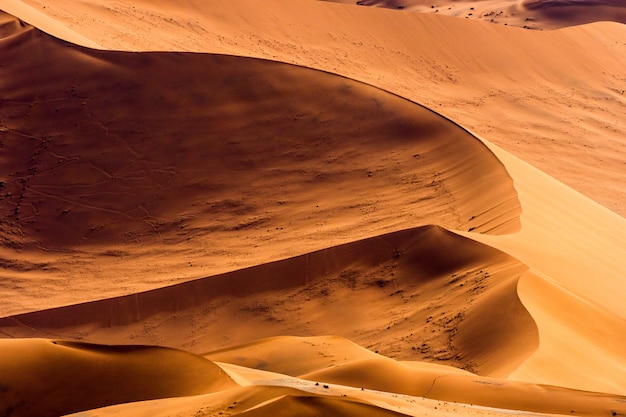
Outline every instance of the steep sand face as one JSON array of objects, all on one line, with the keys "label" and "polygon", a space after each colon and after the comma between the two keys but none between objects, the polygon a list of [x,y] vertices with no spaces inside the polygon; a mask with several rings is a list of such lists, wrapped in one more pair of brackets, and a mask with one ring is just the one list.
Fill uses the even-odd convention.
[{"label": "steep sand face", "polygon": [[[3,184],[2,217],[4,271],[17,288],[34,279],[46,282],[45,295],[20,293],[24,303],[4,306],[4,313],[35,309],[84,300],[95,280],[120,286],[103,285],[105,296],[138,291],[181,280],[270,261],[390,231],[431,223],[451,228],[498,234],[518,230],[519,205],[510,177],[486,147],[461,128],[420,106],[372,87],[329,74],[277,63],[229,56],[161,53],[141,54],[105,52],[74,47],[13,21],[6,21],[2,52],[9,62],[2,69]],[[68,292],[66,277],[81,277]]]},{"label": "steep sand face", "polygon": [[152,399],[204,394],[235,387],[234,383],[219,367],[207,360],[191,354],[171,349],[143,346],[106,346],[81,343],[35,339],[18,339],[14,340],[0,340],[0,387],[2,394],[0,413],[9,416],[55,416],[115,404]]}]

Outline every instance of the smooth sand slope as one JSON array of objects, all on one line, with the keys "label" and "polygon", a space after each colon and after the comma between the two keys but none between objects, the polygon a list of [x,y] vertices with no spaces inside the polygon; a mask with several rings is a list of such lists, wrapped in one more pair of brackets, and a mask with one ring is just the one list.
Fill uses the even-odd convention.
[{"label": "smooth sand slope", "polygon": [[[91,50],[58,40],[5,13],[1,19],[1,251],[0,359],[4,413],[10,415],[56,415],[80,410],[82,415],[417,415],[626,415],[626,325],[625,296],[626,220],[487,141],[492,139],[563,178],[582,179],[580,189],[615,210],[621,206],[623,108],[624,26],[609,22],[542,33],[452,17],[314,1],[253,1],[166,3],[156,0],[106,5],[95,2],[0,2],[0,7],[67,41],[101,48]],[[427,104],[487,137],[483,140],[403,96]],[[190,51],[205,53],[115,52],[101,49]],[[145,345],[173,346],[191,353]],[[245,57],[270,58],[297,66]]]}]

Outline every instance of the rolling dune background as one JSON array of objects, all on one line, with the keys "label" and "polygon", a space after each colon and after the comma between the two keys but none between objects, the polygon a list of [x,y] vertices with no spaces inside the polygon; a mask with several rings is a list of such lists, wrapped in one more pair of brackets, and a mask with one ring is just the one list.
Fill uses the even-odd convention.
[{"label": "rolling dune background", "polygon": [[344,4],[311,0],[140,2],[0,0],[0,217],[0,416],[269,415],[474,416],[533,415],[626,416],[626,277],[625,109],[626,32],[622,5],[614,2],[368,2]]}]

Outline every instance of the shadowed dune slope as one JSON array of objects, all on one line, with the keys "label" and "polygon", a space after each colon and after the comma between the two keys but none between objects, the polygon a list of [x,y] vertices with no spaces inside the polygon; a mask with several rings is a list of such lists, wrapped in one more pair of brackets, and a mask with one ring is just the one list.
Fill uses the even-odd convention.
[{"label": "shadowed dune slope", "polygon": [[[536,349],[538,343],[536,326],[517,297],[516,282],[527,268],[508,255],[435,226],[428,226],[380,236],[335,247],[281,261],[142,293],[9,317],[0,320],[0,331],[7,336],[18,337],[80,335],[83,339],[95,342],[165,344],[199,353],[244,343],[259,338],[290,334],[295,335],[336,334],[346,337],[365,347],[399,359],[436,361],[472,370],[485,375],[506,376]],[[295,360],[286,362],[284,366],[302,366]],[[280,350],[277,342],[272,348]],[[222,356],[211,359],[223,361]],[[306,373],[306,368],[295,373]],[[275,358],[282,361],[280,353]]]},{"label": "shadowed dune slope", "polygon": [[159,398],[204,394],[235,387],[234,383],[218,366],[203,358],[185,352],[164,348],[141,346],[109,346],[38,339],[17,339],[13,340],[0,340],[0,415],[15,416],[55,416],[115,404]]},{"label": "shadowed dune slope", "polygon": [[[353,5],[306,0],[228,0],[169,2],[158,0],[124,0],[103,4],[101,0],[60,0],[53,3],[43,0],[5,1],[6,10],[47,32],[79,44],[84,44],[79,37],[68,36],[54,28],[57,21],[108,49],[136,51],[186,51],[222,53],[271,59],[329,71],[381,87],[434,109],[518,156],[619,214],[626,215],[626,187],[622,173],[626,150],[621,139],[626,135],[622,121],[626,102],[623,84],[623,69],[626,65],[626,25],[610,22],[598,22],[550,31],[526,30],[511,25],[537,27],[557,21],[543,19],[519,6],[520,0],[451,1],[447,7],[430,8],[448,3],[423,1],[427,13]],[[14,3],[27,3],[50,20],[49,25],[17,7],[8,7]],[[593,6],[580,4],[576,17],[590,16]],[[448,12],[461,18],[443,16]]]},{"label": "shadowed dune slope", "polygon": [[[162,53],[124,53],[90,50],[66,44],[3,14],[1,52],[7,63],[2,67],[0,121],[3,151],[0,178],[3,185],[0,205],[3,273],[14,286],[37,291],[29,277],[45,283],[40,293],[15,292],[14,305],[5,306],[4,314],[85,300],[88,288],[97,280],[105,280],[100,296],[127,293],[291,256],[377,234],[425,224],[496,234],[518,230],[520,207],[511,180],[502,165],[484,145],[460,127],[421,106],[375,88],[334,75],[274,62],[219,55]],[[67,277],[82,277],[72,281],[72,291],[67,291]]]}]

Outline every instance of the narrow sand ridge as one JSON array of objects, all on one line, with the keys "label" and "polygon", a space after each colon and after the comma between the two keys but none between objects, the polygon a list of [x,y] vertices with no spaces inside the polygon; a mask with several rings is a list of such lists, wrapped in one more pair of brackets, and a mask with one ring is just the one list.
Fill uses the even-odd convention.
[{"label": "narrow sand ridge", "polygon": [[0,416],[57,416],[109,405],[160,398],[198,395],[236,387],[235,383],[218,366],[207,360],[189,353],[163,348],[143,346],[107,346],[37,339],[0,340]]},{"label": "narrow sand ridge", "polygon": [[1,310],[7,314],[135,292],[193,278],[263,263],[387,232],[427,224],[482,233],[499,234],[519,230],[519,204],[511,179],[500,162],[482,143],[461,128],[421,106],[375,88],[330,74],[273,62],[229,56],[198,54],[150,53],[140,54],[89,50],[56,40],[5,15],[1,48],[7,63],[2,68],[2,105],[0,109],[3,149],[0,177],[3,184],[0,206],[2,238],[1,258],[6,290],[14,296]]},{"label": "narrow sand ridge", "polygon": [[[486,375],[505,377],[516,369],[538,346],[536,326],[517,297],[517,280],[526,270],[525,266],[504,253],[433,226],[398,232],[323,250],[294,258],[138,294],[8,317],[0,320],[0,332],[7,337],[80,337],[91,342],[164,344],[198,353],[243,343],[259,338],[282,335],[338,334],[370,349],[402,360],[424,360],[448,364]],[[286,360],[284,366],[298,366],[299,361]],[[277,359],[283,361],[284,357],[278,349],[275,353]]]},{"label": "narrow sand ridge", "polygon": [[[104,4],[99,0],[45,2],[38,0],[27,0],[37,10],[108,49],[135,51],[186,51],[222,53],[271,59],[328,71],[377,86],[432,108],[513,153],[621,215],[626,215],[626,184],[623,173],[626,148],[623,143],[626,100],[623,81],[626,64],[626,24],[603,22],[551,31],[528,30],[469,19],[407,11],[305,0],[230,0],[167,2],[157,0],[125,1]],[[454,2],[453,6],[478,16],[478,9],[491,3],[481,2]],[[503,2],[498,2],[497,16],[487,17],[500,20]],[[587,16],[589,7],[582,5],[580,16]],[[16,14],[28,23],[31,16]],[[70,37],[64,39],[81,44],[79,39]],[[60,38],[64,34],[50,31]],[[523,20],[524,25],[536,24]]]}]

